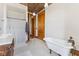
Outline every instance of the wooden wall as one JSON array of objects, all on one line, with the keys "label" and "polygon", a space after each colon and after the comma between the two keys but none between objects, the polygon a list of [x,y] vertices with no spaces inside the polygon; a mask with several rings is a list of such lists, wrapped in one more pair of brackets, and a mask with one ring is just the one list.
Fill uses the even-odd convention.
[{"label": "wooden wall", "polygon": [[42,11],[42,12],[38,14],[38,38],[43,39],[45,35],[45,11]]}]

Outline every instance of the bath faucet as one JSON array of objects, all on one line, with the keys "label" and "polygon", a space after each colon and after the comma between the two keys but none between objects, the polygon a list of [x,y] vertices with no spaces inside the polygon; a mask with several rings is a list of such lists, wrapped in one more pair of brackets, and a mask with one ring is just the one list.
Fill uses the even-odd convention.
[{"label": "bath faucet", "polygon": [[68,41],[70,43],[72,43],[72,46],[75,46],[75,42],[72,37],[71,35]]},{"label": "bath faucet", "polygon": [[71,35],[68,41],[70,43],[72,43],[73,49],[70,50],[73,50],[71,51],[76,50],[75,41],[74,41],[72,36]]}]

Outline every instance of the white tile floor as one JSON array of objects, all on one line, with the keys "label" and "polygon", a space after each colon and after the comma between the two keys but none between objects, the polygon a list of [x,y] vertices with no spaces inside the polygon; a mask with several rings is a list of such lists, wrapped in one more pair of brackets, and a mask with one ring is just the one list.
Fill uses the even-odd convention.
[{"label": "white tile floor", "polygon": [[17,54],[15,55],[22,56],[52,56],[50,55],[54,56],[57,56],[57,54],[53,52],[52,53],[51,55],[50,52],[47,46],[44,41],[41,40],[36,38],[32,38],[34,39],[31,39],[31,42],[30,40],[25,48],[25,46],[16,50]]},{"label": "white tile floor", "polygon": [[35,55],[42,56],[46,56],[44,55],[49,56],[50,55],[49,50],[42,40],[34,38],[35,39],[33,39],[30,41],[28,46],[33,56],[34,55],[37,56]]}]

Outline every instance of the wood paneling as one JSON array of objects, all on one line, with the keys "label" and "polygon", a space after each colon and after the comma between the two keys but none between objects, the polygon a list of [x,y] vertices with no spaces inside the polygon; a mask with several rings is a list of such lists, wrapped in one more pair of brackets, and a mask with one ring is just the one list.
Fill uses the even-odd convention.
[{"label": "wood paneling", "polygon": [[33,12],[37,13],[43,9],[44,7],[44,3],[28,3],[28,8],[29,12],[33,13]]},{"label": "wood paneling", "polygon": [[[44,4],[46,3],[20,3],[26,6],[28,6],[28,11],[32,13],[34,12],[37,13],[41,11],[43,8],[44,10]],[[49,6],[51,3],[48,3]]]},{"label": "wood paneling", "polygon": [[79,56],[79,51],[77,50],[72,50],[72,56]]},{"label": "wood paneling", "polygon": [[14,46],[11,45],[13,44],[8,44],[4,45],[0,45],[0,56],[13,56],[14,52]]},{"label": "wood paneling", "polygon": [[38,38],[43,39],[45,34],[45,11],[44,11],[38,14]]},{"label": "wood paneling", "polygon": [[44,9],[44,3],[21,3],[26,6],[27,4],[28,8],[28,11],[32,13],[34,12],[37,13],[43,9]]}]

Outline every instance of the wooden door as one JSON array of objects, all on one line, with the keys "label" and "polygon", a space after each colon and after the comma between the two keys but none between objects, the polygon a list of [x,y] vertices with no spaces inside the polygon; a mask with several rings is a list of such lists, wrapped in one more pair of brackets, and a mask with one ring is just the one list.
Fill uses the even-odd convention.
[{"label": "wooden door", "polygon": [[35,36],[36,30],[35,32],[36,28],[35,26],[36,24],[36,17],[35,16],[31,19],[32,23],[32,36],[35,37]]},{"label": "wooden door", "polygon": [[44,11],[38,14],[38,38],[43,39],[45,34],[45,11]]}]

